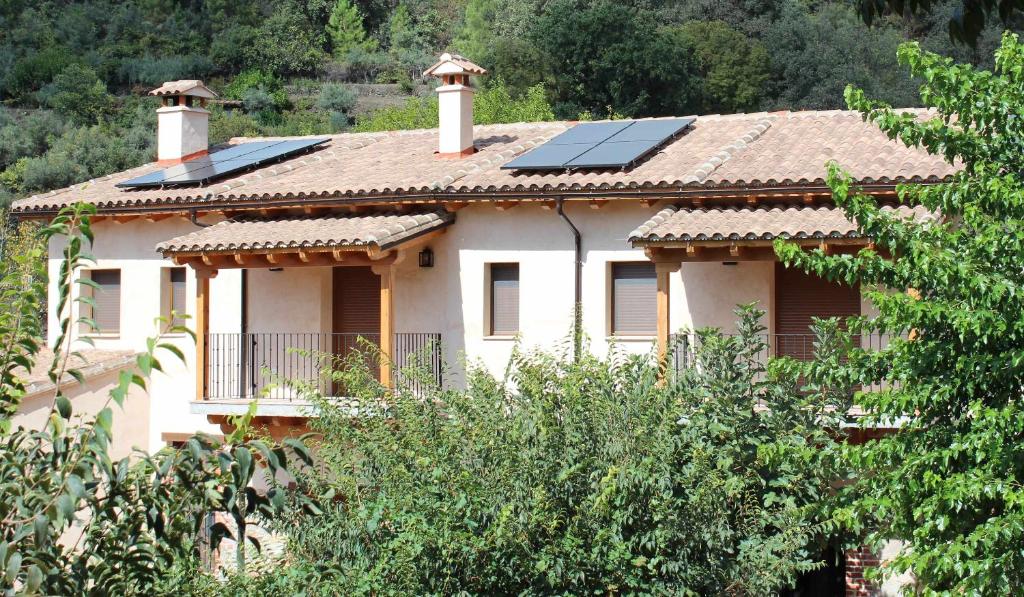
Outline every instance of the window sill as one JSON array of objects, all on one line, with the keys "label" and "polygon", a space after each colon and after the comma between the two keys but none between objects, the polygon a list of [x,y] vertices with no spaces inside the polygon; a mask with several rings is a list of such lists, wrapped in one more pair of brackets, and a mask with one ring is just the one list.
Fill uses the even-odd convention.
[{"label": "window sill", "polygon": [[121,336],[120,332],[92,332],[90,333],[81,334],[79,338],[98,339],[108,340],[113,339],[119,339]]},{"label": "window sill", "polygon": [[511,341],[515,340],[519,337],[517,333],[513,335],[489,335],[481,337],[485,341]]},{"label": "window sill", "polygon": [[606,336],[606,340],[609,342],[652,342],[657,340],[656,334],[646,335],[613,335],[615,334]]}]

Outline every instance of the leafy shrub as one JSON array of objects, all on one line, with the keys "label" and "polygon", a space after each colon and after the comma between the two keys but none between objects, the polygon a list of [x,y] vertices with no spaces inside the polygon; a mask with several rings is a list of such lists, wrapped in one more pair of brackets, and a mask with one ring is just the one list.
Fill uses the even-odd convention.
[{"label": "leafy shrub", "polygon": [[17,98],[23,98],[32,92],[51,82],[56,76],[78,60],[63,47],[53,46],[37,52],[32,52],[15,62],[7,78],[5,94]]},{"label": "leafy shrub", "polygon": [[301,11],[294,9],[286,4],[281,4],[262,24],[249,39],[243,41],[242,51],[247,66],[266,69],[277,75],[312,75],[319,71],[327,55],[324,49],[326,42],[323,30],[311,27]]},{"label": "leafy shrub", "polygon": [[156,57],[150,56],[123,61],[119,70],[119,78],[129,84],[139,84],[159,85],[164,82],[182,79],[204,79],[215,71],[215,64],[209,57],[199,54],[189,54],[182,56],[172,56]]},{"label": "leafy shrub", "polygon": [[73,129],[57,140],[43,156],[27,159],[24,174],[24,190],[31,192],[57,188],[130,168],[152,160],[155,138],[151,136],[145,139],[137,139],[145,145],[132,145],[130,139],[117,134],[107,126],[98,125]]},{"label": "leafy shrub", "polygon": [[278,77],[269,72],[257,69],[249,69],[243,71],[233,78],[229,84],[224,88],[224,96],[229,99],[243,100],[245,92],[254,88],[266,90],[268,92],[274,92],[283,89],[283,83]]},{"label": "leafy shrub", "polygon": [[555,117],[547,98],[544,86],[539,84],[529,88],[521,99],[513,99],[503,80],[498,77],[490,81],[487,87],[474,96],[474,122],[480,124],[549,121]]},{"label": "leafy shrub", "polygon": [[224,110],[215,106],[211,111],[211,116],[209,124],[209,137],[211,145],[221,144],[235,137],[253,137],[261,134],[259,123],[249,115],[241,112]]},{"label": "leafy shrub", "polygon": [[91,68],[77,64],[72,64],[54,78],[53,82],[39,93],[46,98],[46,102],[58,112],[68,117],[77,124],[82,125],[95,124],[111,111],[113,104],[113,97],[108,93],[105,85]]},{"label": "leafy shrub", "polygon": [[245,90],[242,96],[243,106],[248,113],[256,113],[264,111],[272,111],[276,109],[276,105],[273,96],[263,88],[254,87]]},{"label": "leafy shrub", "polygon": [[[302,443],[291,439],[281,446],[244,438],[252,412],[224,442],[202,434],[191,437],[184,449],[166,449],[152,456],[141,452],[117,462],[109,456],[113,407],[122,407],[133,385],[145,390],[151,372],[163,370],[159,358],[164,352],[182,358],[179,350],[155,337],[135,359],[135,368],[121,371],[109,395],[110,405],[95,413],[74,418],[74,405],[61,388],[70,354],[67,335],[72,323],[65,317],[60,323],[48,379],[55,384],[47,424],[41,429],[14,428],[12,420],[26,391],[20,368],[30,368],[41,350],[41,316],[47,291],[46,256],[50,238],[65,237],[64,259],[56,282],[57,313],[68,312],[62,308],[87,299],[71,298],[71,290],[89,256],[84,252],[93,238],[88,219],[95,209],[82,203],[63,212],[26,246],[4,246],[0,284],[0,334],[7,340],[0,355],[0,491],[6,498],[0,501],[0,565],[4,587],[16,587],[26,594],[129,594],[154,594],[161,591],[164,571],[183,568],[198,569],[198,550],[207,515],[220,512],[234,520],[239,541],[245,542],[247,521],[252,517],[271,518],[280,513],[287,499],[297,500],[307,512],[316,512],[316,506],[300,494],[286,495],[275,479],[293,463],[313,461]],[[211,549],[232,532],[223,522],[209,527]],[[258,491],[250,484],[259,473],[258,459],[265,472],[266,490]],[[239,569],[244,571],[244,550],[239,550]],[[83,374],[74,370],[69,376],[80,380]],[[172,332],[188,332],[174,326]]]},{"label": "leafy shrub", "polygon": [[22,115],[13,116],[5,109],[2,113],[4,117],[0,126],[0,169],[6,168],[20,158],[33,156],[45,152],[53,141],[65,132],[67,125],[59,116],[49,110],[35,110]]},{"label": "leafy shrub", "polygon": [[322,415],[311,423],[324,437],[317,447],[325,469],[302,479],[334,501],[322,517],[297,516],[282,523],[298,564],[338,573],[337,593],[460,594],[769,594],[792,583],[798,573],[814,568],[815,540],[824,529],[813,521],[811,508],[828,492],[837,472],[826,457],[835,442],[822,426],[836,425],[850,394],[820,387],[806,395],[759,364],[766,349],[759,312],[744,306],[736,337],[700,331],[695,367],[663,386],[653,357],[615,355],[606,362],[586,354],[578,362],[546,353],[516,353],[504,381],[481,370],[472,371],[467,391],[422,390],[417,395],[401,390],[384,398],[365,367],[350,361],[334,378],[362,400],[356,425],[348,408],[320,399]]},{"label": "leafy shrub", "polygon": [[[487,88],[478,92],[474,97],[474,124],[488,124],[553,120],[555,114],[547,100],[543,85],[532,86],[523,97],[513,99],[501,79],[493,79]],[[424,128],[433,128],[438,126],[438,101],[435,96],[419,98],[409,98],[402,107],[383,108],[357,119],[356,131],[366,131],[402,130]]]},{"label": "leafy shrub", "polygon": [[357,93],[347,86],[336,84],[328,83],[321,88],[318,100],[316,105],[319,109],[333,112],[348,113],[354,108],[358,98]]}]

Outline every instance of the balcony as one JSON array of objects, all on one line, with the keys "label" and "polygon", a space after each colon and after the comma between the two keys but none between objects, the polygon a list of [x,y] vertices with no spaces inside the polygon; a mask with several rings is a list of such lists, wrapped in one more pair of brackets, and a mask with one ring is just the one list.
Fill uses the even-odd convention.
[{"label": "balcony", "polygon": [[[806,361],[814,358],[816,337],[814,334],[760,334],[764,347],[756,357],[765,366],[770,358],[786,356],[799,360]],[[700,339],[696,333],[672,334],[669,338],[670,361],[672,369],[677,375],[697,365],[696,355],[699,347]],[[864,334],[854,338],[854,345],[867,350],[878,350],[888,346],[890,335],[876,334]],[[735,334],[725,334],[725,336],[735,336]]]},{"label": "balcony", "polygon": [[[203,396],[205,400],[226,401],[248,401],[258,397],[279,401],[292,401],[299,397],[293,383],[283,384],[282,380],[299,383],[318,390],[323,396],[344,397],[352,395],[344,384],[331,380],[327,374],[328,370],[361,361],[368,371],[382,382],[390,381],[391,386],[417,392],[424,390],[428,385],[441,386],[442,380],[441,334],[437,333],[397,333],[393,336],[390,380],[380,380],[380,333],[262,333],[210,333],[206,335],[208,354]],[[411,369],[417,375],[409,375]]]}]

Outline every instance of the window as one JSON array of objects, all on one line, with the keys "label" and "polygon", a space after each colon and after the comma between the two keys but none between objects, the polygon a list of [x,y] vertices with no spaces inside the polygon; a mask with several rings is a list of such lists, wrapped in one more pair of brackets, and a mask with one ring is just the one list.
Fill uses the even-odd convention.
[{"label": "window", "polygon": [[490,264],[490,335],[513,335],[519,332],[519,264]]},{"label": "window", "polygon": [[623,335],[655,335],[657,328],[657,293],[655,265],[648,262],[639,262],[635,263],[612,263],[611,311],[612,309],[611,323],[612,333]]},{"label": "window", "polygon": [[184,267],[164,268],[161,287],[162,307],[161,316],[169,320],[174,312],[177,316],[169,325],[174,326],[182,326],[186,323],[183,317],[186,313],[186,273]]},{"label": "window", "polygon": [[85,331],[107,334],[117,334],[120,330],[121,296],[121,270],[93,270],[86,272],[89,277],[96,287],[83,286],[83,294],[92,298],[94,305],[83,305],[83,310],[86,316],[91,318],[95,324],[95,329],[90,328]]}]

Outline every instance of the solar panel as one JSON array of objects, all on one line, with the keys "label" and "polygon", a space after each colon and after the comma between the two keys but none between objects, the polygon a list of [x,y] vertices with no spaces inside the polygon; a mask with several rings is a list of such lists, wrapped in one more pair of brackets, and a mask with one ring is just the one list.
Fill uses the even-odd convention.
[{"label": "solar panel", "polygon": [[596,145],[591,149],[584,153],[565,163],[566,168],[597,168],[620,167],[633,161],[639,156],[644,155],[658,145],[661,141],[627,141],[625,142],[608,142]]},{"label": "solar panel", "polygon": [[630,166],[679,134],[694,122],[694,118],[673,118],[632,121],[620,121],[580,124],[564,132],[542,145],[503,165],[501,169],[518,170],[538,170],[592,168],[618,168]]},{"label": "solar panel", "polygon": [[279,141],[259,141],[240,144],[168,168],[119,183],[115,186],[123,188],[139,188],[160,187],[168,185],[204,184],[212,180],[289,157],[314,148],[329,140],[325,138]]},{"label": "solar panel", "polygon": [[582,143],[599,143],[620,132],[631,125],[633,121],[614,121],[610,122],[588,123],[579,124],[551,139],[547,144],[555,144],[560,145]]}]

